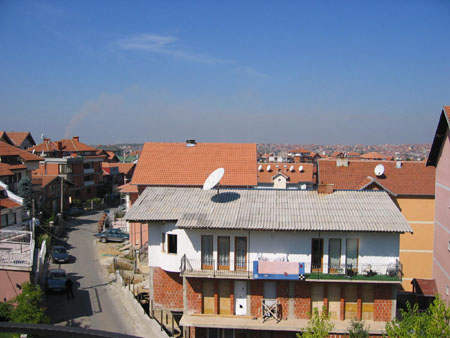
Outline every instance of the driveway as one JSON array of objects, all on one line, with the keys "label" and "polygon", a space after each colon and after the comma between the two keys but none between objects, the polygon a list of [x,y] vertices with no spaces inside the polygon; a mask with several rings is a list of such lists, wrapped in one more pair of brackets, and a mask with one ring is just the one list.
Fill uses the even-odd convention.
[{"label": "driveway", "polygon": [[124,309],[124,305],[116,288],[110,284],[105,272],[99,263],[94,245],[94,234],[97,228],[97,222],[101,215],[101,212],[94,212],[77,218],[67,224],[67,241],[60,243],[66,246],[71,256],[70,264],[51,264],[48,269],[62,267],[74,283],[74,299],[68,300],[66,294],[47,294],[47,300],[48,312],[53,324],[96,329],[138,336],[142,336],[129,314],[128,309]]}]

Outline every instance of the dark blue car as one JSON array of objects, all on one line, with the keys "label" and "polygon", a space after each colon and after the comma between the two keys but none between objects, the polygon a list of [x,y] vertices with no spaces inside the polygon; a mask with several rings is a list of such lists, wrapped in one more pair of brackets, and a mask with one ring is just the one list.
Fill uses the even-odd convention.
[{"label": "dark blue car", "polygon": [[95,234],[95,238],[96,236],[100,241],[104,243],[108,241],[113,241],[122,242],[126,240],[129,240],[129,234],[128,234],[119,229],[110,228],[100,233]]},{"label": "dark blue car", "polygon": [[51,256],[53,263],[66,263],[69,261],[69,257],[70,257],[66,249],[62,246],[53,246],[52,250],[51,251]]}]

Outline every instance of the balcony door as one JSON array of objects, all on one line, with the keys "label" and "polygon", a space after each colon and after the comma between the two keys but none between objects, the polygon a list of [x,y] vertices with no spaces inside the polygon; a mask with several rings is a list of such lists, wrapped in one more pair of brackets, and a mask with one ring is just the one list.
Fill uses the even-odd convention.
[{"label": "balcony door", "polygon": [[356,273],[358,270],[358,256],[359,246],[358,239],[352,238],[350,238],[346,240],[346,265],[347,273],[351,272]]},{"label": "balcony door", "polygon": [[201,238],[201,260],[202,270],[212,270],[213,268],[214,263],[213,258],[213,236],[211,235],[202,235]]},{"label": "balcony door", "polygon": [[247,238],[245,237],[236,237],[235,240],[235,270],[246,270],[247,268]]},{"label": "balcony door", "polygon": [[340,239],[333,238],[329,239],[329,273],[336,273],[340,272],[340,267],[341,245],[341,239]]},{"label": "balcony door", "polygon": [[218,269],[221,270],[230,270],[230,237],[228,236],[219,236],[218,239]]},{"label": "balcony door", "polygon": [[314,272],[322,272],[323,270],[323,238],[313,238],[312,241],[312,250],[311,267],[311,271]]}]

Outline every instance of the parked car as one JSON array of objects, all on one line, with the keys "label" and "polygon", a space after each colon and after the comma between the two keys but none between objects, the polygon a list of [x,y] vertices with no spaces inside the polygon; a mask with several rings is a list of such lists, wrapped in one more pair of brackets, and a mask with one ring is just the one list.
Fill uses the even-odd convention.
[{"label": "parked car", "polygon": [[119,229],[110,228],[100,233],[95,234],[94,236],[98,238],[100,241],[104,243],[108,241],[113,241],[122,242],[126,240],[129,240],[129,234],[128,234]]},{"label": "parked car", "polygon": [[75,207],[73,207],[69,209],[66,213],[67,215],[72,216],[78,216],[83,214],[84,210],[81,208]]},{"label": "parked car", "polygon": [[66,287],[65,283],[67,279],[67,275],[65,270],[63,269],[52,269],[48,271],[47,280],[47,291],[50,292],[59,292],[66,291]]},{"label": "parked car", "polygon": [[50,254],[52,259],[52,262],[55,263],[66,263],[68,262],[70,257],[65,247],[61,246],[53,246],[53,247]]}]

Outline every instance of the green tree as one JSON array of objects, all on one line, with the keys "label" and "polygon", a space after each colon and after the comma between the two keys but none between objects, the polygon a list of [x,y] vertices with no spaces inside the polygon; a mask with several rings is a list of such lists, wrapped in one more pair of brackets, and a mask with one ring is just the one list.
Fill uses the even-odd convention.
[{"label": "green tree", "polygon": [[13,309],[13,307],[11,303],[9,302],[0,302],[0,321],[8,321],[10,320],[10,316]]},{"label": "green tree", "polygon": [[30,210],[32,209],[32,203],[33,195],[32,182],[30,178],[26,177],[25,177],[20,180],[20,181],[18,185],[17,194],[21,197],[23,198],[23,202],[24,206],[25,209]]},{"label": "green tree", "polygon": [[413,307],[407,302],[407,310],[400,310],[403,318],[403,320],[395,319],[387,323],[385,328],[387,336],[392,337],[403,338],[410,337],[414,338],[419,337],[450,337],[450,307],[437,296],[426,312],[419,312],[417,303]]},{"label": "green tree", "polygon": [[50,324],[50,320],[45,312],[45,308],[41,307],[43,293],[38,285],[34,285],[29,282],[26,282],[21,285],[22,293],[15,297],[12,302],[15,306],[10,316],[10,321],[16,323],[46,324]]},{"label": "green tree", "polygon": [[369,338],[369,333],[368,328],[364,328],[364,322],[362,321],[352,320],[348,332],[349,330],[349,337],[352,338]]},{"label": "green tree", "polygon": [[306,338],[326,338],[329,336],[329,332],[334,328],[334,325],[329,318],[329,315],[324,307],[321,314],[319,314],[318,308],[314,308],[312,315],[305,332],[301,334],[297,332],[297,337]]}]

